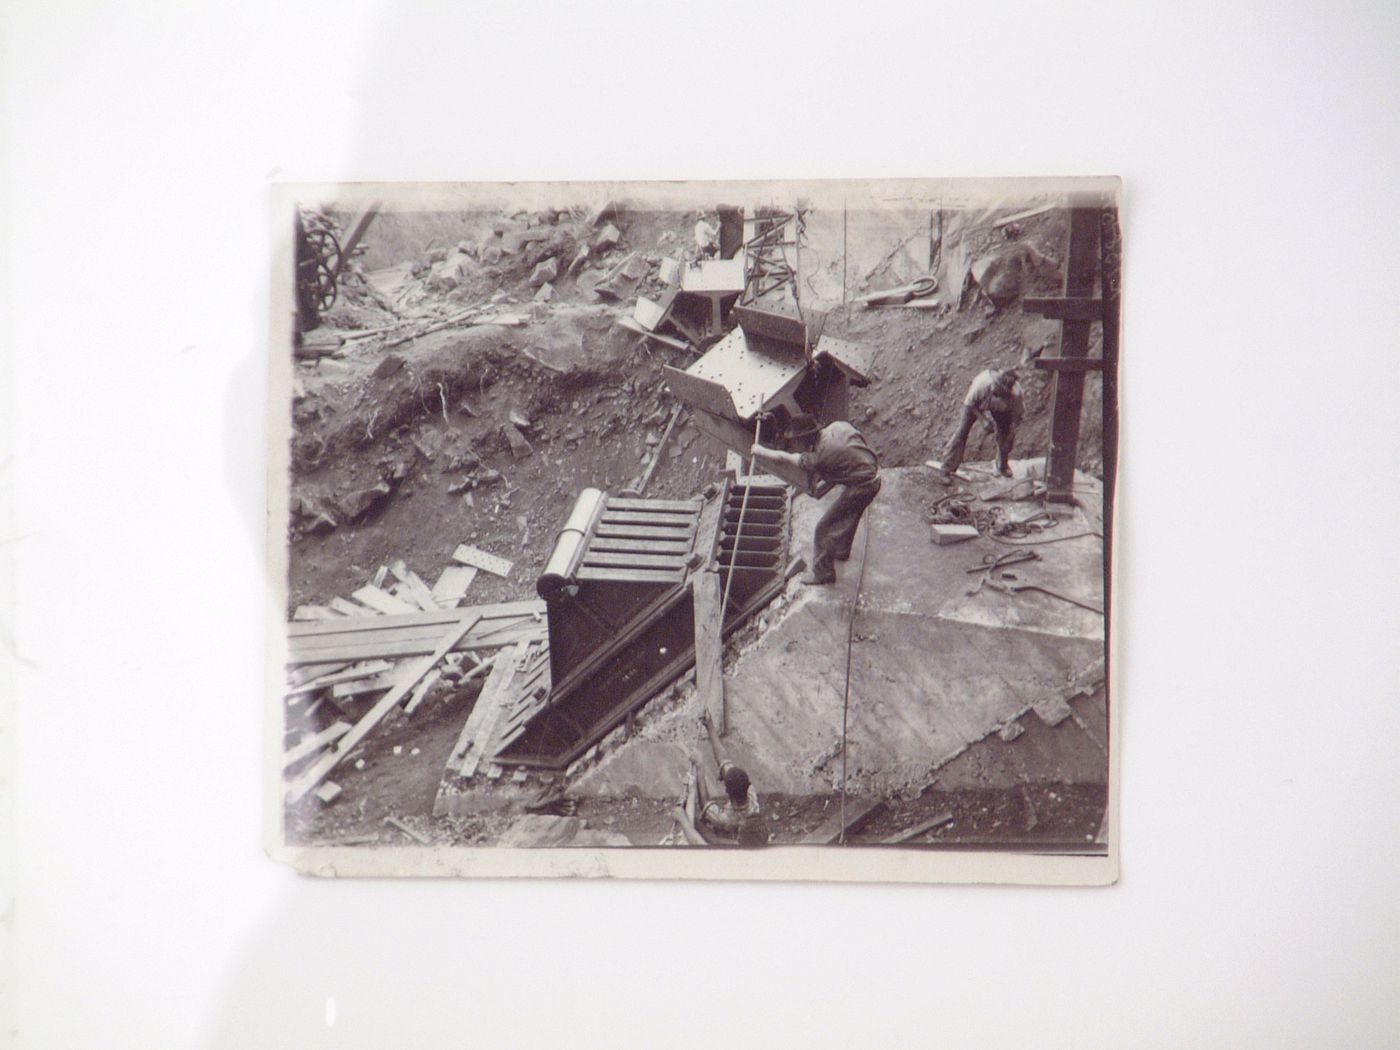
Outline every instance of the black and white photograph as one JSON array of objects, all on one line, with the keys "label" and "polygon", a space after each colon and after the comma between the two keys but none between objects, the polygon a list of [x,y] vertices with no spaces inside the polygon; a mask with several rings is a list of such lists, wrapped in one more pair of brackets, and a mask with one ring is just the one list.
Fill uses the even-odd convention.
[{"label": "black and white photograph", "polygon": [[332,854],[340,873],[619,874],[717,877],[1112,882],[1116,871],[1112,582],[1122,242],[1117,178],[1060,179],[280,186],[276,218],[288,244],[275,280],[273,417],[269,547],[286,588],[269,727],[270,848],[309,870]]},{"label": "black and white photograph", "polygon": [[1400,552],[1400,406],[1399,5],[1392,2],[813,4],[358,0],[216,4],[9,0],[0,24],[0,1047],[126,1050],[921,1048],[1304,1050],[1400,1046]]}]

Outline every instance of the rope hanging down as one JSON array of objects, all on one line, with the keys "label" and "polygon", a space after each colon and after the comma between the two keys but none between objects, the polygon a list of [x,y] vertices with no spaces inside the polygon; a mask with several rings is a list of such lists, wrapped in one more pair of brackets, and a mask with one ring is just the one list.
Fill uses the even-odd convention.
[{"label": "rope hanging down", "polygon": [[[720,606],[719,621],[720,638],[723,639],[723,627],[733,581],[751,486],[746,483],[742,496],[739,517],[736,525],[734,542],[729,561],[729,568]],[[727,695],[722,693],[720,735],[726,735],[728,731],[727,704]],[[756,461],[756,457],[751,448],[747,476],[753,477]],[[761,415],[755,420],[754,445],[759,442],[762,419]]]}]

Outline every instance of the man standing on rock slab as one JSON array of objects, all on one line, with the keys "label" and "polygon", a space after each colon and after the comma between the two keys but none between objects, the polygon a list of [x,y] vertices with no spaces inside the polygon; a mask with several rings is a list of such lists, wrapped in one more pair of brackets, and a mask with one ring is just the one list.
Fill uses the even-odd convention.
[{"label": "man standing on rock slab", "polygon": [[[989,429],[994,429],[997,441],[996,466],[999,474],[1009,478],[1012,474],[1008,461],[1014,444],[1016,427],[1023,415],[1023,403],[1018,381],[1018,367],[1005,368],[990,368],[978,374],[971,383],[964,399],[961,420],[947,447],[942,461],[928,460],[925,465],[935,470],[937,480],[944,485],[952,485],[952,476],[961,464],[969,436],[979,416],[985,416],[989,421]],[[1039,356],[1039,351],[1022,353],[1019,366],[1023,367]]]},{"label": "man standing on rock slab", "polygon": [[756,442],[751,451],[757,459],[789,464],[813,473],[821,480],[844,488],[819,520],[814,533],[812,569],[801,581],[808,585],[826,585],[836,582],[835,562],[848,560],[853,540],[864,512],[880,490],[881,484],[877,457],[859,431],[849,422],[837,420],[820,430],[814,451],[799,454],[773,449]]}]

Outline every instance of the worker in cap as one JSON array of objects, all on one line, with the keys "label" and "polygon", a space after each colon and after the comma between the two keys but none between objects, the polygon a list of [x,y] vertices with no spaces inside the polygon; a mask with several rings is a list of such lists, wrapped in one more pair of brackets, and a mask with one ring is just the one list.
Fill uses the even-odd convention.
[{"label": "worker in cap", "polygon": [[[720,743],[707,711],[702,717],[723,786],[723,795],[714,795],[707,790],[705,778],[698,775],[693,763],[686,781],[687,801],[674,812],[687,841],[693,844],[736,844],[744,846],[764,846],[768,840],[767,828],[762,824],[760,803],[747,772],[729,759]],[[698,811],[698,817],[692,821],[690,814]]]},{"label": "worker in cap", "polygon": [[980,373],[973,379],[964,398],[961,419],[944,453],[942,462],[930,460],[925,464],[937,471],[937,478],[942,484],[951,485],[952,475],[962,463],[968,438],[976,421],[981,417],[986,421],[988,429],[995,432],[997,441],[996,467],[999,474],[1008,477],[1012,476],[1009,461],[1014,442],[1016,426],[1024,413],[1016,366],[1004,369],[990,368]]},{"label": "worker in cap", "polygon": [[814,450],[798,454],[770,448],[756,442],[752,447],[752,454],[759,459],[789,464],[814,474],[818,479],[843,488],[827,509],[814,530],[812,571],[801,579],[805,585],[826,585],[836,581],[835,563],[849,559],[853,541],[863,514],[881,488],[878,458],[860,432],[850,422],[838,420],[827,425],[817,432]]}]

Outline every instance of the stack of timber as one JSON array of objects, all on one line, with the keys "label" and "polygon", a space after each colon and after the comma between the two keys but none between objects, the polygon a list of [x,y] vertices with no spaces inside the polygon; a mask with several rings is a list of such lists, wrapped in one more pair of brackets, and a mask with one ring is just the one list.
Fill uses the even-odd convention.
[{"label": "stack of timber", "polygon": [[[500,782],[510,767],[493,760],[497,752],[522,732],[531,713],[548,699],[551,679],[548,640],[541,638],[537,640],[524,639],[495,658],[486,682],[447,760],[444,782],[454,784],[454,790],[468,790],[476,784]],[[440,790],[434,809],[435,816],[458,816],[467,812],[456,803],[470,801],[461,796],[447,796]],[[524,768],[513,769],[512,780],[518,782],[524,779]]]},{"label": "stack of timber", "polygon": [[288,626],[286,710],[288,737],[282,760],[289,801],[297,801],[313,790],[324,803],[335,799],[340,789],[324,779],[398,705],[411,715],[440,681],[464,683],[489,671],[494,658],[478,656],[543,641],[547,631],[544,602],[535,600],[458,608],[480,568],[506,575],[512,563],[465,546],[458,549],[457,564],[444,569],[431,587],[400,559],[384,566],[348,600],[337,597],[327,606],[300,605]]}]

